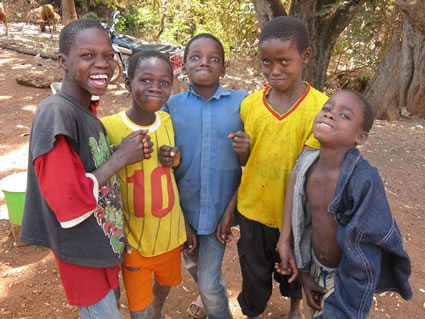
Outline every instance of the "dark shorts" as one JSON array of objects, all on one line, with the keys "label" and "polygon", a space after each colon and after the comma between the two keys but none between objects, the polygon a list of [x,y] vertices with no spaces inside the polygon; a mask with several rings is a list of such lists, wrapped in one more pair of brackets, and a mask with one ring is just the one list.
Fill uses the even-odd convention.
[{"label": "dark shorts", "polygon": [[288,277],[280,274],[276,272],[274,267],[275,263],[280,261],[279,255],[275,249],[280,235],[279,229],[268,227],[258,222],[246,218],[240,214],[237,215],[240,227],[240,238],[237,244],[242,274],[242,290],[238,297],[238,301],[244,315],[254,317],[263,313],[267,305],[269,299],[272,293],[272,281],[273,277],[280,285],[281,295],[297,299],[302,299],[301,287],[298,281],[288,284]]}]

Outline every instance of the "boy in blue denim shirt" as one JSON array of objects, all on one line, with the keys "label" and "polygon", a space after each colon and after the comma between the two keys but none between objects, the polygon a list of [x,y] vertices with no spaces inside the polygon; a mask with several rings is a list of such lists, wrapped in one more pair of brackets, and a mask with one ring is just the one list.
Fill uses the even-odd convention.
[{"label": "boy in blue denim shirt", "polygon": [[[373,123],[373,110],[361,94],[352,90],[342,90],[331,97],[316,117],[313,126],[314,137],[322,144],[320,150],[305,151],[300,156],[290,178],[285,209],[291,210],[291,214],[285,214],[282,230],[277,248],[282,261],[275,268],[282,274],[292,274],[290,281],[294,280],[300,269],[299,278],[303,288],[304,312],[305,318],[367,318],[375,292],[390,290],[399,292],[404,299],[412,299],[412,292],[408,280],[411,271],[409,258],[402,246],[402,239],[397,225],[391,213],[385,194],[384,186],[376,168],[372,167],[360,154],[355,146],[363,144]],[[290,245],[293,238],[293,253]]]},{"label": "boy in blue denim shirt", "polygon": [[[170,113],[174,127],[176,148],[162,147],[160,158],[162,165],[168,166],[174,164],[173,156],[181,152],[181,162],[175,170],[175,176],[179,190],[181,207],[191,229],[187,229],[188,243],[195,238],[198,246],[191,252],[183,251],[185,266],[197,283],[202,302],[198,300],[190,305],[188,311],[195,318],[206,316],[211,319],[231,319],[224,279],[221,268],[226,243],[229,239],[232,219],[226,218],[225,209],[234,209],[236,198],[235,194],[240,181],[241,169],[237,154],[232,150],[232,136],[228,137],[230,133],[244,130],[239,114],[240,104],[247,94],[243,91],[223,89],[220,84],[220,77],[224,75],[224,50],[219,40],[210,34],[199,34],[190,40],[185,49],[184,58],[184,69],[190,81],[189,91],[170,97],[163,110]],[[227,205],[232,201],[234,205]]]}]

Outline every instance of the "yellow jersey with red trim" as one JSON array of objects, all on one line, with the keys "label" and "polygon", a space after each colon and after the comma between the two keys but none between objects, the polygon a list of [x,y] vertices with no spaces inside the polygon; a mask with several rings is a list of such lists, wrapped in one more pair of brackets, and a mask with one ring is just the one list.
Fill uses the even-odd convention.
[{"label": "yellow jersey with red trim", "polygon": [[238,193],[238,211],[247,218],[261,223],[269,227],[281,229],[284,210],[284,203],[289,174],[294,166],[298,157],[305,145],[318,149],[321,144],[314,138],[312,126],[314,118],[328,99],[326,95],[315,89],[306,82],[306,89],[303,95],[284,113],[278,113],[266,99],[271,90],[270,86],[247,97],[241,102],[241,118],[244,125],[244,130],[250,137],[250,155],[243,172],[240,187]]},{"label": "yellow jersey with red trim", "polygon": [[122,140],[132,132],[142,129],[147,129],[153,143],[153,152],[151,158],[126,166],[119,171],[121,194],[123,205],[127,238],[132,249],[136,250],[145,257],[155,256],[170,251],[183,244],[186,240],[186,234],[183,214],[180,205],[178,192],[172,168],[161,166],[158,157],[159,147],[163,145],[174,146],[174,131],[170,115],[166,112],[158,111],[155,115],[155,122],[149,126],[139,126],[129,119],[125,112],[106,117],[101,120],[105,127],[111,144],[118,147]]}]

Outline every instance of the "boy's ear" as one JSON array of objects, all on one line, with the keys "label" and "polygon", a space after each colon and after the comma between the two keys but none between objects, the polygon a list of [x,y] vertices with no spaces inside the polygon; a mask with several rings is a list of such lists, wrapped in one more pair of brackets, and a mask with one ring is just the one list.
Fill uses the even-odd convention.
[{"label": "boy's ear", "polygon": [[308,64],[310,62],[312,54],[312,49],[313,48],[309,47],[305,50],[304,51],[302,55],[303,61],[304,64]]},{"label": "boy's ear", "polygon": [[65,71],[68,68],[66,67],[67,61],[67,57],[63,54],[61,52],[58,56],[58,62],[61,68]]},{"label": "boy's ear", "polygon": [[224,77],[225,76],[226,70],[225,64],[224,66],[223,64],[223,69],[221,75],[219,76]]},{"label": "boy's ear", "polygon": [[355,140],[356,145],[362,145],[366,140],[368,136],[368,132],[362,130],[357,136]]},{"label": "boy's ear", "polygon": [[129,93],[131,93],[132,89],[131,84],[131,82],[127,76],[124,81],[125,83],[125,85]]},{"label": "boy's ear", "polygon": [[185,63],[182,63],[182,73],[185,75],[187,75],[187,72],[185,67]]}]

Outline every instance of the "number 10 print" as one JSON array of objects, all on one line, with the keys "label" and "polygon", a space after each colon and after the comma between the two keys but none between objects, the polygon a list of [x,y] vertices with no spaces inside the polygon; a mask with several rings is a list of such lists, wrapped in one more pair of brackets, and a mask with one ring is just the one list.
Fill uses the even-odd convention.
[{"label": "number 10 print", "polygon": [[[173,208],[175,200],[175,192],[174,192],[172,179],[170,173],[170,168],[161,166],[153,169],[151,176],[151,191],[149,195],[151,196],[151,205],[152,215],[159,218],[166,216]],[[143,170],[136,170],[132,176],[126,178],[126,182],[133,185],[133,199],[135,216],[140,217],[145,217],[145,200],[146,196],[145,185],[145,178]],[[166,194],[163,194],[163,183],[166,182]],[[165,198],[168,198],[168,205],[164,207]]]}]

